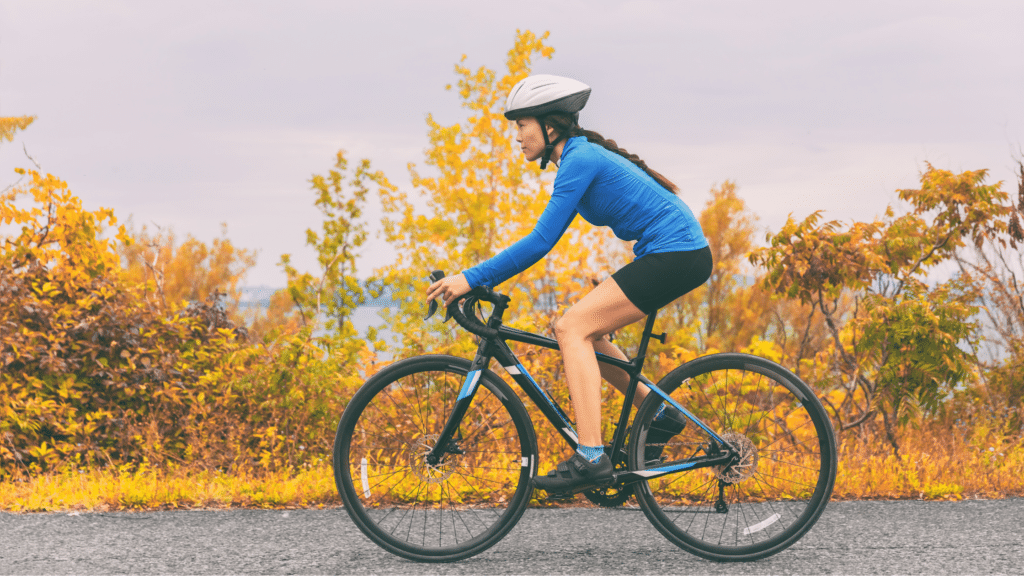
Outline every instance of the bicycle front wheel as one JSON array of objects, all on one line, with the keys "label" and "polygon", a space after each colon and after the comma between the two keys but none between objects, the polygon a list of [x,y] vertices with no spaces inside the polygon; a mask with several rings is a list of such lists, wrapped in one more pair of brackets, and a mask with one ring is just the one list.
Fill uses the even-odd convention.
[{"label": "bicycle front wheel", "polygon": [[[766,359],[745,354],[715,354],[693,360],[666,375],[657,386],[740,452],[740,461],[732,465],[701,468],[642,481],[634,487],[638,503],[654,526],[673,543],[696,555],[715,561],[748,561],[770,556],[792,545],[812,527],[825,508],[835,483],[837,460],[834,433],[830,419],[812,390],[793,373]],[[631,435],[629,457],[633,470],[642,470],[699,457],[715,450],[709,434],[691,421],[681,432],[664,443],[659,460],[645,461],[645,455],[657,454],[657,445],[652,452],[647,439],[655,415],[663,400],[650,393],[638,412]]]},{"label": "bicycle front wheel", "polygon": [[536,465],[536,442],[531,420],[520,400],[500,378],[484,369],[472,403],[441,462],[432,465],[425,460],[446,424],[472,363],[466,359],[443,355],[427,355],[399,361],[371,377],[352,398],[341,417],[334,445],[334,475],[345,508],[361,531],[384,549],[410,560],[436,562],[454,561],[480,553],[499,541],[520,518],[532,493],[531,472]]}]

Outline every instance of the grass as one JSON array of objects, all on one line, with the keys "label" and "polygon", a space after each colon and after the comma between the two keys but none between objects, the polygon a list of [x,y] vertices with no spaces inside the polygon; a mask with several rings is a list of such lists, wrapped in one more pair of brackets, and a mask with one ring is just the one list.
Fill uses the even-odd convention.
[{"label": "grass", "polygon": [[15,512],[164,510],[179,509],[236,508],[293,508],[320,507],[340,504],[330,466],[324,465],[307,470],[266,472],[259,475],[245,472],[229,473],[206,470],[156,470],[144,468],[135,471],[102,469],[70,471],[37,476],[22,480],[0,483],[0,509]]}]

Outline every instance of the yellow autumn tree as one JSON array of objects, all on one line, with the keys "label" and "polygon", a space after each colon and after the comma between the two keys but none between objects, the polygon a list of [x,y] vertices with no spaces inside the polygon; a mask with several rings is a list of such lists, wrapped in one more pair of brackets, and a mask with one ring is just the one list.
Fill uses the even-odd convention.
[{"label": "yellow autumn tree", "polygon": [[[356,369],[368,360],[363,343],[350,338],[325,358],[309,335],[278,334],[263,346],[250,345],[222,308],[202,296],[237,283],[237,264],[252,265],[245,251],[236,251],[225,237],[211,249],[192,238],[177,247],[172,233],[137,235],[146,243],[140,247],[122,224],[113,239],[103,239],[106,226],[118,223],[111,209],[86,210],[64,180],[33,170],[18,170],[27,182],[0,193],[0,369],[0,479],[48,472],[65,467],[117,466],[122,470],[141,463],[157,468],[171,466],[256,472],[310,465],[331,452],[331,429],[361,378]],[[158,277],[168,304],[154,300]]]},{"label": "yellow autumn tree", "polygon": [[[233,435],[237,448],[250,445],[239,423],[259,421],[259,406],[242,406],[214,375],[240,350],[240,337],[222,311],[199,302],[169,314],[146,304],[141,284],[130,281],[121,266],[119,248],[132,248],[132,238],[122,224],[113,238],[103,238],[107,226],[118,222],[110,208],[88,211],[61,178],[35,170],[17,170],[27,182],[0,191],[0,321],[0,478],[43,472],[69,466],[152,464],[198,458],[217,466],[233,458],[223,456],[225,439]],[[4,141],[29,121],[4,122]]]},{"label": "yellow autumn tree", "polygon": [[129,235],[135,240],[132,244],[118,247],[127,281],[141,285],[151,282],[154,289],[146,298],[163,310],[172,305],[180,307],[190,301],[204,301],[218,291],[226,296],[224,303],[225,311],[235,320],[241,320],[238,303],[241,295],[238,283],[256,263],[255,251],[236,248],[227,237],[227,223],[221,223],[222,237],[214,239],[210,247],[190,234],[179,246],[173,229],[158,228],[157,234],[150,234],[146,225],[136,232],[129,217],[128,222]]}]

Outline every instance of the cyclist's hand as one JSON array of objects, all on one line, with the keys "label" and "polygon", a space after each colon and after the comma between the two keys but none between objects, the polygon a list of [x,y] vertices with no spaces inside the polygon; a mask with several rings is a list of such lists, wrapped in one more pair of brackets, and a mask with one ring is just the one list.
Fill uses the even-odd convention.
[{"label": "cyclist's hand", "polygon": [[471,289],[464,275],[460,274],[453,276],[444,278],[430,285],[427,290],[427,303],[440,296],[446,307],[460,296],[470,291]]}]

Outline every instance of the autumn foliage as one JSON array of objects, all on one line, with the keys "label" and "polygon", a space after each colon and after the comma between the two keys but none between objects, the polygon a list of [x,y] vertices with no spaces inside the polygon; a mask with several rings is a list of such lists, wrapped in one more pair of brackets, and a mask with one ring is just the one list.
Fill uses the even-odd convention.
[{"label": "autumn foliage", "polygon": [[[355,390],[382,366],[375,354],[389,350],[395,359],[430,353],[472,357],[479,342],[452,322],[424,321],[429,271],[459,272],[493,256],[530,232],[549,199],[555,169],[524,162],[501,110],[506,93],[540,59],[554,57],[546,35],[518,32],[502,72],[456,64],[452,89],[467,110],[465,120],[446,126],[427,115],[427,144],[422,166],[410,162],[412,190],[401,190],[367,160],[351,161],[339,150],[327,171],[309,178],[310,199],[324,215],[321,228],[306,230],[307,245],[317,252],[319,270],[297,271],[286,253],[278,263],[289,280],[262,316],[239,307],[239,285],[256,257],[222,237],[209,246],[191,237],[179,244],[172,231],[117,227],[113,238],[102,237],[117,221],[111,209],[85,210],[63,181],[30,169],[0,200],[0,480],[79,468],[197,469],[241,475],[312,474],[326,465],[339,415]],[[986,493],[969,482],[970,471],[949,480],[956,466],[973,466],[1005,495],[1024,491],[1007,478],[1022,477],[1024,322],[1020,218],[1024,203],[1024,166],[1018,203],[1010,205],[1000,183],[986,184],[986,170],[953,173],[927,165],[918,188],[899,191],[901,203],[871,222],[824,222],[819,211],[764,237],[732,180],[713,186],[705,203],[689,197],[711,246],[716,269],[707,284],[660,310],[655,331],[668,333],[667,342],[650,341],[644,373],[654,381],[687,360],[716,351],[743,351],[771,358],[793,370],[817,391],[837,428],[841,451],[837,496]],[[551,336],[554,323],[575,302],[630,259],[631,245],[577,218],[549,255],[496,289],[512,298],[505,319],[511,327]],[[355,261],[369,237],[362,216],[368,197],[379,197],[384,212],[378,237],[398,254],[394,263],[374,269],[367,284],[357,283]],[[570,406],[559,352],[510,342],[528,372],[567,410]],[[354,330],[350,314],[387,287],[395,303],[381,312],[386,326],[401,339],[395,346]],[[555,463],[568,449],[528,402],[543,462]],[[636,350],[642,322],[613,334],[613,341],[628,356]],[[606,438],[621,406],[621,396],[608,385],[603,395]],[[0,145],[31,124],[32,117],[0,118]],[[978,353],[986,345],[995,350],[986,360]],[[879,469],[906,477],[882,479]],[[416,195],[429,212],[417,214]]]},{"label": "autumn foliage", "polygon": [[[102,240],[103,223],[116,224],[111,210],[86,211],[61,180],[29,170],[30,183],[5,193],[0,209],[0,221],[22,227],[20,235],[5,238],[0,266],[0,398],[0,463],[4,475],[33,474],[70,465],[83,467],[147,463],[158,466],[185,464],[224,469],[297,467],[321,459],[331,442],[322,431],[343,407],[346,394],[358,382],[353,360],[365,347],[342,346],[327,358],[305,335],[280,333],[269,347],[250,343],[245,328],[235,324],[219,301],[219,293],[203,294],[181,281],[161,293],[158,279],[168,280],[167,268],[144,280],[138,276],[139,266],[122,268],[115,240]],[[122,225],[115,236],[122,249],[131,249],[133,242]],[[15,202],[19,195],[30,195],[34,206],[20,209]],[[203,295],[205,300],[168,298],[168,292],[187,297]]]}]

